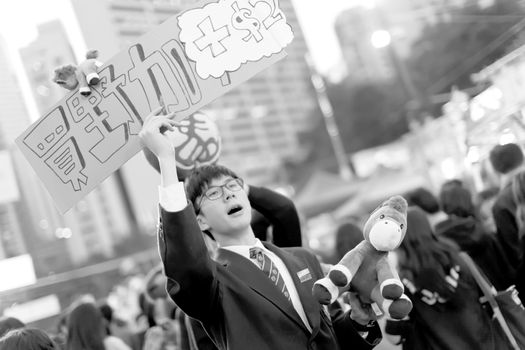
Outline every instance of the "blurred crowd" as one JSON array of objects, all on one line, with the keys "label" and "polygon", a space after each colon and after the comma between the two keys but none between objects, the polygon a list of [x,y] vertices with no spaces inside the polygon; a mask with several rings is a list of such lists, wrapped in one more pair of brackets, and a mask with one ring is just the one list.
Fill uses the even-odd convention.
[{"label": "blurred crowd", "polygon": [[54,330],[45,332],[39,329],[29,327],[15,317],[0,317],[0,349],[43,349],[130,350],[164,350],[203,349],[195,346],[198,339],[191,328],[190,322],[169,298],[166,289],[166,279],[160,265],[151,270],[145,277],[134,276],[124,284],[119,284],[107,298],[98,301],[91,295],[83,295],[71,304],[63,313],[59,319]]},{"label": "blurred crowd", "polygon": [[[437,196],[425,188],[418,188],[404,194],[409,205],[406,236],[397,251],[391,255],[414,307],[408,319],[399,321],[387,320],[384,334],[393,344],[402,345],[403,349],[508,349],[509,343],[499,326],[492,322],[494,318],[489,306],[480,302],[484,296],[462,255],[468,254],[494,289],[501,292],[506,291],[515,299],[518,308],[523,309],[521,302],[525,294],[523,257],[524,247],[522,238],[525,231],[525,168],[522,149],[513,143],[494,147],[489,155],[492,168],[499,174],[500,187],[473,193],[463,179],[453,179],[443,183]],[[342,223],[337,232],[336,245],[339,258],[362,241],[362,232],[358,221]],[[525,332],[525,324],[521,324],[521,332]]]},{"label": "blurred crowd", "polygon": [[[382,335],[392,343],[406,349],[510,349],[507,339],[494,321],[489,309],[479,300],[484,296],[461,252],[468,254],[497,291],[510,291],[515,298],[525,296],[525,265],[523,261],[524,247],[522,237],[525,230],[525,165],[521,148],[515,144],[495,146],[490,155],[491,164],[500,177],[500,187],[474,194],[465,180],[455,179],[443,183],[437,196],[425,188],[417,188],[403,195],[409,204],[406,236],[397,250],[390,254],[413,305],[410,316],[402,320],[386,320]],[[177,350],[216,349],[199,322],[185,315],[169,297],[163,268],[159,265],[151,270],[146,276],[130,279],[126,286],[116,286],[113,293],[101,301],[87,294],[77,300],[65,310],[54,331],[45,331],[27,326],[15,318],[7,317],[0,319],[0,349],[18,350],[56,349],[73,350]],[[300,233],[282,225],[278,215],[292,219],[292,226],[300,226],[292,203],[283,196],[276,197],[280,204],[273,212],[261,204],[268,194],[262,188],[250,187],[249,195],[254,209],[259,209],[252,226],[261,240],[272,240],[279,246],[301,246]],[[356,220],[341,222],[337,230],[334,262],[340,259],[363,240],[362,221]],[[213,256],[216,249],[212,240],[205,238],[209,253]]]}]

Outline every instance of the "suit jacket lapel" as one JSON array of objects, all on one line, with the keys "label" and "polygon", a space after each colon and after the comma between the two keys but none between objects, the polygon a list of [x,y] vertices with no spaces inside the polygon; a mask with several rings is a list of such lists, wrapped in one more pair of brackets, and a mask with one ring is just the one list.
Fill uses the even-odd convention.
[{"label": "suit jacket lapel", "polygon": [[315,300],[312,294],[313,283],[315,282],[315,276],[308,280],[303,282],[302,283],[296,273],[309,267],[304,260],[299,260],[293,255],[274,246],[274,245],[264,242],[265,247],[277,255],[285,264],[293,280],[304,310],[312,330],[313,335],[315,335],[319,329],[320,323],[320,306],[317,300]]},{"label": "suit jacket lapel", "polygon": [[245,258],[238,254],[225,249],[219,249],[218,253],[217,262],[224,264],[227,269],[240,278],[252,289],[272,303],[290,318],[307,331],[305,326],[292,304],[278,290],[268,277],[265,276],[261,270]]}]

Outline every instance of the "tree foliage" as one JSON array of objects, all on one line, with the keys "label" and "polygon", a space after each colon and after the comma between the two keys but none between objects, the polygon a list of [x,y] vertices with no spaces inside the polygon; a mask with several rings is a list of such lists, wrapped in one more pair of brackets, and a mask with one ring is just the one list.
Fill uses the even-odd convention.
[{"label": "tree foliage", "polygon": [[[503,56],[511,50],[525,43],[525,36],[521,33],[525,25],[525,9],[522,0],[495,0],[493,5],[487,8],[480,7],[477,1],[467,2],[464,7],[452,7],[444,8],[439,21],[426,26],[417,40],[412,45],[410,57],[405,59],[404,63],[417,90],[424,99],[439,93],[449,92],[452,86],[463,88],[473,86],[470,76]],[[408,130],[406,105],[409,99],[406,94],[403,83],[398,79],[389,82],[377,81],[354,82],[349,78],[339,83],[328,85],[327,92],[333,107],[338,128],[346,152],[350,154],[359,150],[384,144],[396,139]],[[317,111],[319,119],[318,127],[303,138],[312,152],[306,162],[314,168],[334,169],[336,164],[332,146],[319,110]],[[426,111],[437,117],[440,112],[440,105],[425,105]],[[302,164],[298,169],[304,169]]]},{"label": "tree foliage", "polygon": [[328,95],[334,107],[335,117],[346,152],[350,153],[389,142],[396,139],[407,131],[404,109],[406,99],[403,88],[396,82],[389,83],[385,82],[363,82],[357,85],[347,81],[340,84],[328,86]]},{"label": "tree foliage", "polygon": [[[350,81],[344,81],[337,84],[328,84],[327,93],[334,110],[334,116],[345,151],[348,156],[356,151],[393,141],[407,131],[404,109],[406,98],[403,90],[397,82],[388,83],[370,82],[363,82],[357,85]],[[301,136],[301,143],[310,150],[308,158],[299,164],[287,163],[289,176],[292,182],[299,182],[305,173],[309,173],[315,169],[323,169],[336,173],[337,167],[334,151],[321,111],[318,109],[314,111],[314,118],[317,118],[317,124],[313,131]]]},{"label": "tree foliage", "polygon": [[523,1],[509,0],[495,0],[494,4],[487,8],[481,8],[476,1],[462,8],[452,8],[442,15],[442,19],[437,23],[426,26],[420,37],[412,46],[410,55],[406,63],[410,71],[416,87],[430,95],[450,91],[452,86],[465,88],[473,85],[470,76],[500,58],[507,53],[509,46],[515,46],[519,34],[525,26]]}]

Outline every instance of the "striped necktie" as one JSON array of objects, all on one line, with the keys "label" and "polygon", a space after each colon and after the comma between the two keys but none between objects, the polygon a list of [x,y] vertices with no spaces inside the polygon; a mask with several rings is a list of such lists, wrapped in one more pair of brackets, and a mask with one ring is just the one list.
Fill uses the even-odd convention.
[{"label": "striped necktie", "polygon": [[261,248],[256,247],[254,248],[250,248],[250,258],[254,260],[258,266],[263,272],[276,286],[281,293],[291,302],[291,298],[283,279],[277,268],[269,257]]}]

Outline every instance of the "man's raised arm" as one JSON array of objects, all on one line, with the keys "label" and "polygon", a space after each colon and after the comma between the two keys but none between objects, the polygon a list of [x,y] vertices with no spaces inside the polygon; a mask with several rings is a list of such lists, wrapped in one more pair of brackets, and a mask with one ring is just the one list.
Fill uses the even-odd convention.
[{"label": "man's raised arm", "polygon": [[158,241],[159,251],[167,278],[167,290],[170,296],[185,313],[206,323],[206,317],[211,314],[212,302],[216,298],[217,288],[215,276],[215,267],[209,255],[192,206],[187,203],[183,183],[179,181],[176,170],[175,151],[169,137],[161,131],[165,129],[172,131],[177,124],[165,115],[158,115],[163,108],[157,108],[145,119],[143,127],[139,135],[144,146],[148,148],[158,159],[161,173],[161,185],[159,189],[160,219],[158,234]]}]

